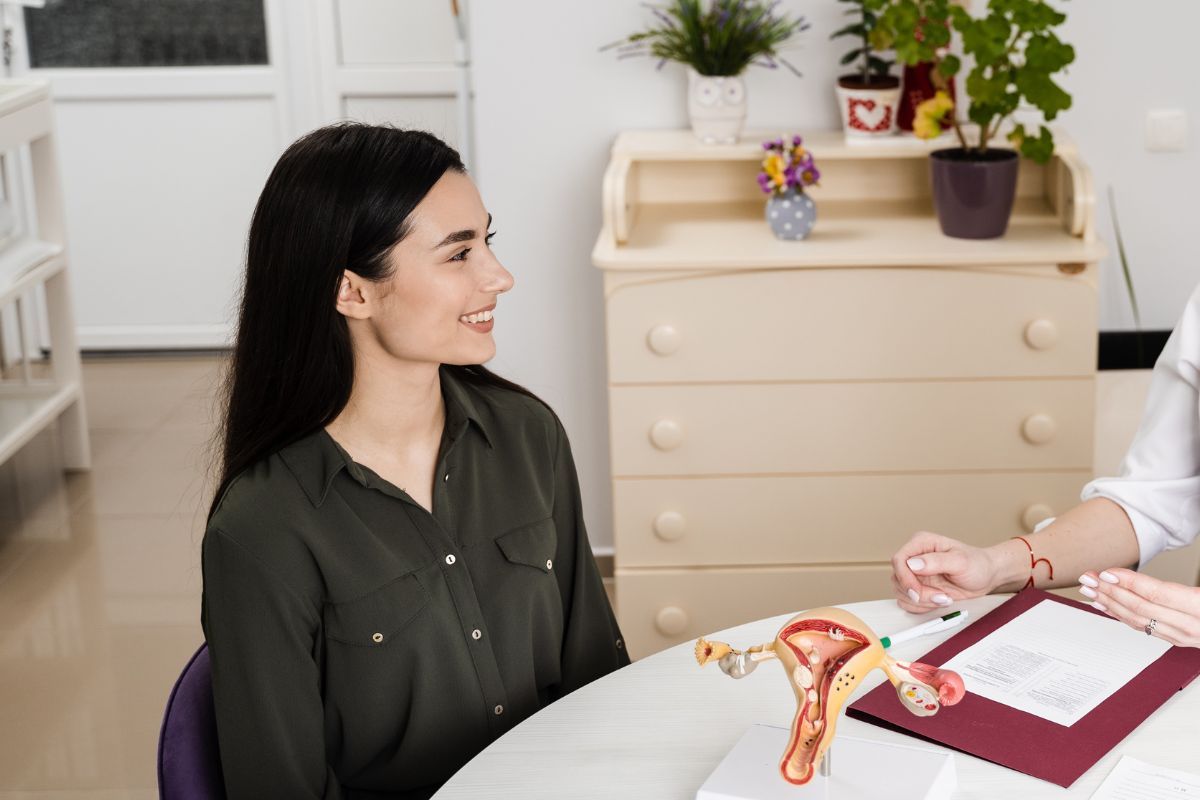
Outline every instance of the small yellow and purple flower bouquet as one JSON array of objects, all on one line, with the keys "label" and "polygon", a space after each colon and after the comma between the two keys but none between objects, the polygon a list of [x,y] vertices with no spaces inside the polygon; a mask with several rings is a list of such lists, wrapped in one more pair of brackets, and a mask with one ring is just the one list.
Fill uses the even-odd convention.
[{"label": "small yellow and purple flower bouquet", "polygon": [[802,137],[792,136],[789,144],[782,138],[763,142],[762,170],[758,175],[758,183],[762,191],[768,195],[765,213],[768,225],[779,239],[795,241],[807,238],[815,225],[817,214],[816,205],[811,196],[804,191],[806,187],[818,185],[820,174],[811,152],[803,146]]},{"label": "small yellow and purple flower bouquet", "polygon": [[762,170],[758,175],[758,183],[764,193],[781,195],[793,190],[801,193],[805,187],[819,184],[820,173],[816,166],[811,152],[804,148],[802,138],[797,135],[791,138],[790,145],[782,138],[765,141],[762,145],[764,152],[762,163]]}]

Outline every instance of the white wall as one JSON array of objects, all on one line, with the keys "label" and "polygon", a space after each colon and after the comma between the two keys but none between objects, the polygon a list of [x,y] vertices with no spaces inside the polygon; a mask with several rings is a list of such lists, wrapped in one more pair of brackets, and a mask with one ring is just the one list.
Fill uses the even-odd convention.
[{"label": "white wall", "polygon": [[[672,64],[657,73],[651,61],[619,61],[597,48],[641,27],[650,14],[635,1],[477,0],[470,7],[475,92],[476,176],[499,233],[494,247],[518,280],[515,289],[498,307],[496,369],[543,395],[562,415],[575,449],[592,541],[599,549],[612,546],[601,281],[589,258],[600,224],[600,181],[612,138],[624,128],[682,127],[687,125],[683,68]],[[1200,211],[1193,189],[1200,181],[1195,128],[1200,122],[1200,90],[1195,90],[1188,57],[1190,32],[1200,26],[1200,4],[1192,0],[1156,0],[1137,6],[1116,0],[1059,3],[1071,16],[1064,37],[1077,47],[1077,62],[1066,82],[1077,107],[1061,121],[1073,134],[1094,171],[1101,196],[1098,212],[1100,234],[1110,236],[1104,187],[1115,182],[1145,327],[1171,328],[1200,272],[1190,234],[1190,217]],[[806,15],[812,26],[786,54],[806,77],[754,68],[747,76],[750,107],[748,125],[806,131],[838,126],[831,86],[845,41],[830,42],[827,35],[841,24],[841,6],[834,0],[786,0],[782,8]],[[1183,154],[1150,154],[1141,147],[1145,109],[1165,106],[1186,108],[1193,124],[1190,148]],[[1107,330],[1131,325],[1115,257],[1103,263],[1101,321]]]}]

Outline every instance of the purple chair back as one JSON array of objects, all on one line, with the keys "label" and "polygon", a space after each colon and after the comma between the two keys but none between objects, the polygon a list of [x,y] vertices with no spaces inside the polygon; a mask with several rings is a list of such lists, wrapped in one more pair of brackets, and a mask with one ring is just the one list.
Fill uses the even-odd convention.
[{"label": "purple chair back", "polygon": [[197,650],[183,670],[168,699],[160,734],[158,753],[158,786],[161,800],[226,800],[218,746],[209,652],[205,643]]}]

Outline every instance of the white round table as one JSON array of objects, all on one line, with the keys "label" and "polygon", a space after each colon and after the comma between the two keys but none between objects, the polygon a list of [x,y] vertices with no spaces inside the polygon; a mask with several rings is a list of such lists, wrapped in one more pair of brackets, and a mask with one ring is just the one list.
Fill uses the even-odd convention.
[{"label": "white round table", "polygon": [[[574,800],[578,798],[692,800],[698,788],[750,726],[759,722],[788,728],[794,712],[794,698],[787,678],[770,662],[740,681],[731,680],[714,667],[698,668],[690,641],[651,656],[582,688],[527,719],[476,756],[435,795],[436,800],[503,798]],[[1159,766],[1196,771],[1200,768],[1200,688],[1195,683],[1170,700],[1067,790],[963,753],[954,753],[959,785],[954,800],[993,800],[1002,796],[1029,800],[1089,797],[1124,753]],[[903,612],[891,599],[844,605],[881,635],[901,630],[935,615],[919,617]],[[772,640],[788,614],[716,632],[709,636],[740,648]],[[938,746],[843,716],[837,734],[934,748]],[[893,656],[913,661],[962,628],[924,637],[894,647]],[[982,597],[950,607],[968,609],[976,620],[1009,596]],[[884,678],[878,669],[859,686],[855,698],[879,684]]]}]

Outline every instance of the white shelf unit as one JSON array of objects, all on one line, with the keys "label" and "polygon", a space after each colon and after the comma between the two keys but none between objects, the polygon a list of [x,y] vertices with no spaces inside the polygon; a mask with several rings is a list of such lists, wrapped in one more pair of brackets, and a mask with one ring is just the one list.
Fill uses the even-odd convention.
[{"label": "white shelf unit", "polygon": [[[8,460],[36,435],[58,420],[64,465],[69,471],[90,469],[90,450],[81,376],[81,367],[68,271],[60,175],[54,136],[54,117],[49,87],[45,82],[30,80],[0,80],[0,153],[8,159],[28,144],[33,186],[29,190],[37,225],[8,242],[0,253],[0,311],[16,310],[21,358],[18,374],[0,379],[0,464]],[[50,338],[50,369],[33,371],[28,343],[24,340],[29,305],[38,287],[42,287]]]}]

